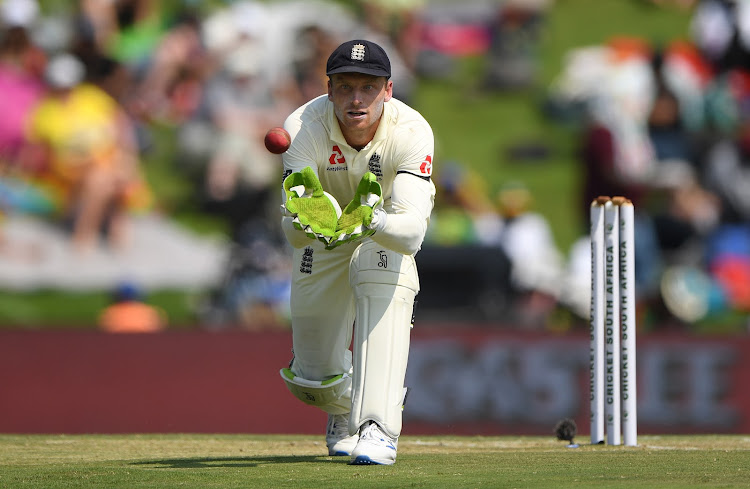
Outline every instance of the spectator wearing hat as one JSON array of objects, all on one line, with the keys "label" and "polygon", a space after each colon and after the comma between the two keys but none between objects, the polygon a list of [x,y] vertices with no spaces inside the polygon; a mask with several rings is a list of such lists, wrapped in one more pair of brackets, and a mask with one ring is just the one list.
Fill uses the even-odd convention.
[{"label": "spectator wearing hat", "polygon": [[99,327],[104,331],[114,333],[144,333],[155,332],[165,329],[167,322],[166,315],[160,308],[145,303],[141,292],[135,284],[128,282],[124,282],[117,286],[112,297],[112,303],[103,310],[98,319]]}]

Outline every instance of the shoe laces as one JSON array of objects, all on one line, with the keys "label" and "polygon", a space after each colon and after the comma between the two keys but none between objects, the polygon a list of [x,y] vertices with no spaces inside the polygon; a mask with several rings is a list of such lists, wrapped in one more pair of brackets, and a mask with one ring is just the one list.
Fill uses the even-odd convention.
[{"label": "shoe laces", "polygon": [[370,421],[361,429],[360,439],[371,440],[382,442],[386,442],[390,444],[394,444],[394,439],[384,433],[380,428],[377,423]]},{"label": "shoe laces", "polygon": [[385,433],[376,422],[372,421],[364,425],[360,432],[359,439],[377,442],[381,443],[385,443],[388,448],[396,449],[396,441],[399,438],[392,438]]}]

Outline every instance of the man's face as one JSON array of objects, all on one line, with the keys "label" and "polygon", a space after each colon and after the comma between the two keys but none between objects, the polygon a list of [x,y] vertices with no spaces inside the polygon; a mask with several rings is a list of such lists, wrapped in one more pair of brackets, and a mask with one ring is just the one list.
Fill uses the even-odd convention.
[{"label": "man's face", "polygon": [[383,112],[384,103],[390,100],[392,96],[392,82],[384,77],[379,77],[358,73],[341,73],[331,75],[328,84],[328,96],[334,105],[334,111],[342,126],[342,130],[348,131],[366,130],[378,123]]}]

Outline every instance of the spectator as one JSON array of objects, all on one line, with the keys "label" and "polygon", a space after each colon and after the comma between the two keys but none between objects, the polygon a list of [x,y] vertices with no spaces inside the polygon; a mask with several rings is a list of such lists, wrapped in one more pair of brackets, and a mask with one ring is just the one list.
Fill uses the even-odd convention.
[{"label": "spectator", "polygon": [[503,224],[499,238],[499,245],[511,262],[511,282],[516,296],[515,307],[516,319],[521,325],[532,326],[544,326],[549,315],[555,307],[562,292],[560,287],[563,273],[563,259],[554,241],[552,231],[546,218],[532,209],[533,201],[531,193],[523,184],[513,182],[505,185],[498,193],[497,201]]},{"label": "spectator", "polygon": [[111,245],[117,248],[127,244],[127,211],[150,206],[150,193],[140,173],[138,152],[130,122],[121,107],[101,89],[89,83],[82,83],[86,67],[71,54],[60,54],[50,61],[45,72],[49,92],[35,108],[30,118],[28,144],[23,153],[23,160],[35,168],[43,168],[46,178],[56,186],[62,203],[63,218],[71,224],[73,245],[79,251],[87,251],[95,245],[100,232],[105,230]]},{"label": "spectator", "polygon": [[40,75],[46,56],[32,41],[26,28],[22,25],[13,25],[0,33],[0,92],[3,102],[3,116],[0,120],[0,210],[10,213],[14,212],[44,214],[52,211],[54,207],[49,196],[33,182],[33,169],[25,168],[20,159],[20,154],[25,142],[25,129],[32,111],[44,94],[44,85]]},{"label": "spectator", "polygon": [[742,222],[750,222],[750,194],[748,190],[750,183],[750,123],[746,122],[736,136],[723,138],[716,142],[708,151],[703,166],[703,176],[709,189],[716,192],[722,203],[722,221],[731,223]]},{"label": "spectator", "polygon": [[221,286],[213,291],[201,314],[203,321],[215,328],[231,325],[247,330],[256,331],[271,329],[287,329],[290,323],[289,298],[291,287],[291,261],[287,252],[287,246],[282,237],[260,219],[246,224],[241,244],[233,245],[229,258],[229,262]]},{"label": "spectator", "polygon": [[402,0],[395,2],[388,0],[357,0],[355,10],[358,22],[350,30],[349,37],[368,39],[378,43],[390,54],[392,69],[392,78],[394,82],[394,97],[407,103],[411,101],[416,84],[415,72],[416,60],[418,54],[415,50],[419,45],[419,24],[417,20],[424,4],[424,0]]},{"label": "spectator", "polygon": [[148,333],[160,331],[167,327],[167,319],[165,313],[160,309],[145,303],[142,294],[136,285],[125,281],[117,287],[113,294],[111,303],[101,313],[98,319],[98,326],[104,331],[112,333]]},{"label": "spectator", "polygon": [[138,71],[145,67],[164,32],[163,3],[155,0],[118,0],[103,2],[96,0],[81,0],[80,5],[80,12],[87,27],[90,32],[99,52],[111,57],[127,65],[130,69]]},{"label": "spectator", "polygon": [[[588,108],[588,119],[582,133],[580,159],[583,166],[583,190],[580,203],[582,222],[588,222],[591,202],[599,195],[625,196],[635,203],[636,251],[636,282],[640,303],[655,301],[660,291],[660,277],[665,267],[681,263],[695,264],[699,259],[702,242],[717,223],[718,210],[715,197],[703,187],[696,171],[696,160],[701,148],[695,135],[703,126],[700,89],[709,86],[709,72],[694,51],[685,45],[670,45],[663,55],[653,55],[649,45],[640,39],[615,39],[603,46],[577,51],[570,59],[567,71],[554,87],[571,101],[576,100]],[[570,270],[564,300],[580,314],[587,315],[586,284],[574,275],[582,273],[590,266],[587,240],[583,240],[571,249]]]},{"label": "spectator", "polygon": [[487,88],[498,90],[532,88],[536,81],[538,68],[538,46],[541,32],[543,28],[547,11],[552,1],[547,0],[506,0],[497,10],[496,18],[491,26],[491,41],[487,57],[487,65],[484,83]]},{"label": "spectator", "polygon": [[191,12],[180,12],[175,22],[165,29],[145,62],[138,78],[134,93],[128,101],[128,106],[140,119],[155,120],[168,124],[180,125],[197,114],[204,99],[204,87],[207,79],[212,75],[215,68],[215,62],[205,48],[201,39],[200,22]]},{"label": "spectator", "polygon": [[730,0],[698,0],[694,8],[689,33],[692,39],[706,58],[714,67],[719,74],[739,68],[746,69],[750,60],[750,4],[744,1]]},{"label": "spectator", "polygon": [[426,237],[425,243],[443,246],[451,246],[472,244],[497,245],[502,221],[489,197],[485,182],[481,176],[465,165],[449,161],[443,163],[436,179],[436,185],[440,198],[436,203]]},{"label": "spectator", "polygon": [[292,68],[299,96],[297,98],[301,104],[325,92],[327,80],[325,69],[328,54],[340,43],[336,37],[321,26],[310,25],[301,29],[297,36],[296,44],[302,48],[296,53]]},{"label": "spectator", "polygon": [[14,26],[1,33],[0,46],[0,92],[4,101],[3,106],[3,115],[0,119],[0,168],[7,170],[15,166],[18,155],[24,141],[24,128],[31,110],[43,94],[44,86],[39,73],[39,65],[44,62],[44,55],[30,40],[27,30],[20,26]]},{"label": "spectator", "polygon": [[422,30],[421,17],[427,2],[423,0],[358,0],[359,15],[372,31],[387,38],[402,59],[405,66],[412,72],[416,70],[417,60],[419,53]]},{"label": "spectator", "polygon": [[265,132],[282,118],[280,110],[284,105],[274,93],[274,89],[263,75],[256,44],[249,41],[242,46],[232,51],[226,60],[225,67],[210,80],[206,89],[207,105],[215,135],[216,143],[209,157],[204,179],[205,210],[228,217],[233,239],[238,240],[244,223],[267,216],[271,205],[275,211],[276,186],[280,158],[268,152],[263,143]]}]

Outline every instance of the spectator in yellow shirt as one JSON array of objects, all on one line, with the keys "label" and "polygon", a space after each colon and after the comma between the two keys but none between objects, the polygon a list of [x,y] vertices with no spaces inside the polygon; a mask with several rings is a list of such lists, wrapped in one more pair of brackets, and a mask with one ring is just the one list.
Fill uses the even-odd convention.
[{"label": "spectator in yellow shirt", "polygon": [[86,67],[72,55],[62,54],[50,60],[44,75],[50,90],[32,112],[28,133],[29,147],[25,157],[38,161],[31,166],[45,168],[45,177],[53,182],[56,189],[64,217],[71,222],[73,243],[81,252],[94,246],[101,231],[105,229],[111,245],[120,246],[125,243],[126,221],[126,210],[136,205],[150,202],[150,197],[140,173],[137,147],[130,122],[119,104],[96,85],[82,82]]}]

